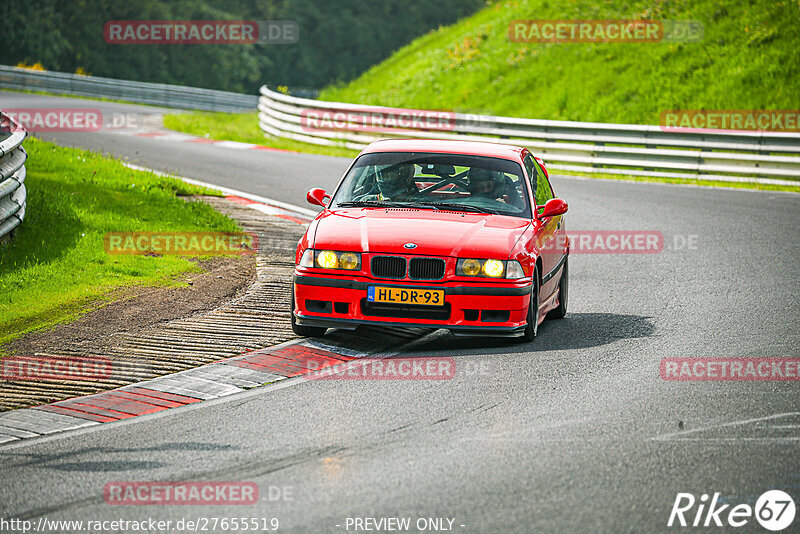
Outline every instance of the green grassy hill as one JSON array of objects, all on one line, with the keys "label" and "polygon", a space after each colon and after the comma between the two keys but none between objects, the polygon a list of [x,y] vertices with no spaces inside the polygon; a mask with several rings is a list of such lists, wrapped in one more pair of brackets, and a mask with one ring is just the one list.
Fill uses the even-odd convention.
[{"label": "green grassy hill", "polygon": [[[571,0],[503,0],[493,2],[476,14],[453,25],[435,30],[416,40],[347,85],[324,90],[321,99],[414,108],[439,109],[545,119],[658,124],[660,111],[672,109],[800,109],[800,3],[796,0]],[[704,39],[698,43],[519,43],[508,40],[508,23],[520,19],[643,19],[665,20],[698,20],[704,25]]]}]

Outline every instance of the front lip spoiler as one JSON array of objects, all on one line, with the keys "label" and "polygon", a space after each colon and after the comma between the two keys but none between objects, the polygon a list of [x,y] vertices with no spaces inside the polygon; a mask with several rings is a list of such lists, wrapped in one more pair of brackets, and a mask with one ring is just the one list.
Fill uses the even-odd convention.
[{"label": "front lip spoiler", "polygon": [[373,281],[368,282],[334,278],[330,278],[293,274],[293,282],[298,285],[329,287],[367,291],[368,286],[379,285],[383,287],[411,288],[419,286],[431,289],[441,289],[445,291],[445,295],[467,295],[490,296],[523,296],[531,294],[531,285],[516,287],[463,286],[453,287],[433,285],[422,280],[405,281],[401,284],[389,282]]},{"label": "front lip spoiler", "polygon": [[298,325],[354,330],[361,325],[391,326],[427,329],[447,329],[457,336],[505,337],[518,337],[522,335],[527,325],[512,327],[488,325],[459,325],[407,323],[383,321],[337,318],[329,318],[305,316],[294,313],[295,321]]}]

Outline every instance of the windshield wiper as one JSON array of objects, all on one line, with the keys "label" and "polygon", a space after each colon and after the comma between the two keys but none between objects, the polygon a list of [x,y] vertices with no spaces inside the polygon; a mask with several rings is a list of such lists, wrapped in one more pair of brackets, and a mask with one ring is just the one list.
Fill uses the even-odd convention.
[{"label": "windshield wiper", "polygon": [[354,201],[342,202],[338,204],[338,207],[359,207],[363,206],[386,207],[401,207],[405,204],[396,202],[373,200],[363,200],[361,201]]},{"label": "windshield wiper", "polygon": [[473,211],[483,213],[495,214],[499,214],[499,211],[488,208],[465,204],[442,202],[433,202],[428,205],[436,207],[444,207],[456,210],[465,211]]},{"label": "windshield wiper", "polygon": [[363,201],[349,201],[338,204],[338,207],[378,207],[404,208],[429,209],[439,210],[446,208],[462,211],[469,211],[492,214],[499,214],[499,211],[487,208],[464,204],[440,202],[421,203],[407,202],[398,202],[371,200],[365,200]]},{"label": "windshield wiper", "polygon": [[370,200],[365,201],[355,201],[343,202],[339,204],[339,207],[356,207],[363,206],[374,207],[410,208],[421,209],[433,209],[437,210],[442,209],[432,203],[399,202]]}]

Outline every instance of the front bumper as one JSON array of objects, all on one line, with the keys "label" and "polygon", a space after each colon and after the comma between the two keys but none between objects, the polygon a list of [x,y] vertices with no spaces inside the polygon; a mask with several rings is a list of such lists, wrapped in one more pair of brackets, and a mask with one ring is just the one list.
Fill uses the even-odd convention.
[{"label": "front bumper", "polygon": [[[405,327],[432,328],[445,328],[457,335],[467,335],[513,337],[521,335],[527,324],[526,320],[531,291],[531,279],[487,283],[475,282],[471,283],[453,282],[426,283],[418,281],[382,281],[359,277],[335,277],[295,272],[293,281],[295,298],[293,311],[297,324],[303,325],[347,329],[353,329],[362,324],[376,324]],[[431,289],[440,289],[445,291],[445,307],[370,304],[366,299],[368,286]]]}]

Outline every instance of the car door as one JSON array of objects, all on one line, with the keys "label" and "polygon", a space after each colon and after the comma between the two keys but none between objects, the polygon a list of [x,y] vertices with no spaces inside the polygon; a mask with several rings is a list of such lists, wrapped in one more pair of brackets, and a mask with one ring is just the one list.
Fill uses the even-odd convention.
[{"label": "car door", "polygon": [[[558,283],[557,269],[560,265],[563,254],[562,247],[558,246],[563,242],[562,216],[547,217],[540,221],[541,226],[538,232],[537,246],[541,252],[542,264],[542,280],[541,295],[544,299],[548,297],[557,289]],[[530,164],[532,171],[529,175],[536,205],[536,214],[541,213],[546,202],[555,197],[547,176],[542,166],[528,154],[526,160],[530,159],[530,163],[526,163],[526,169]]]}]

